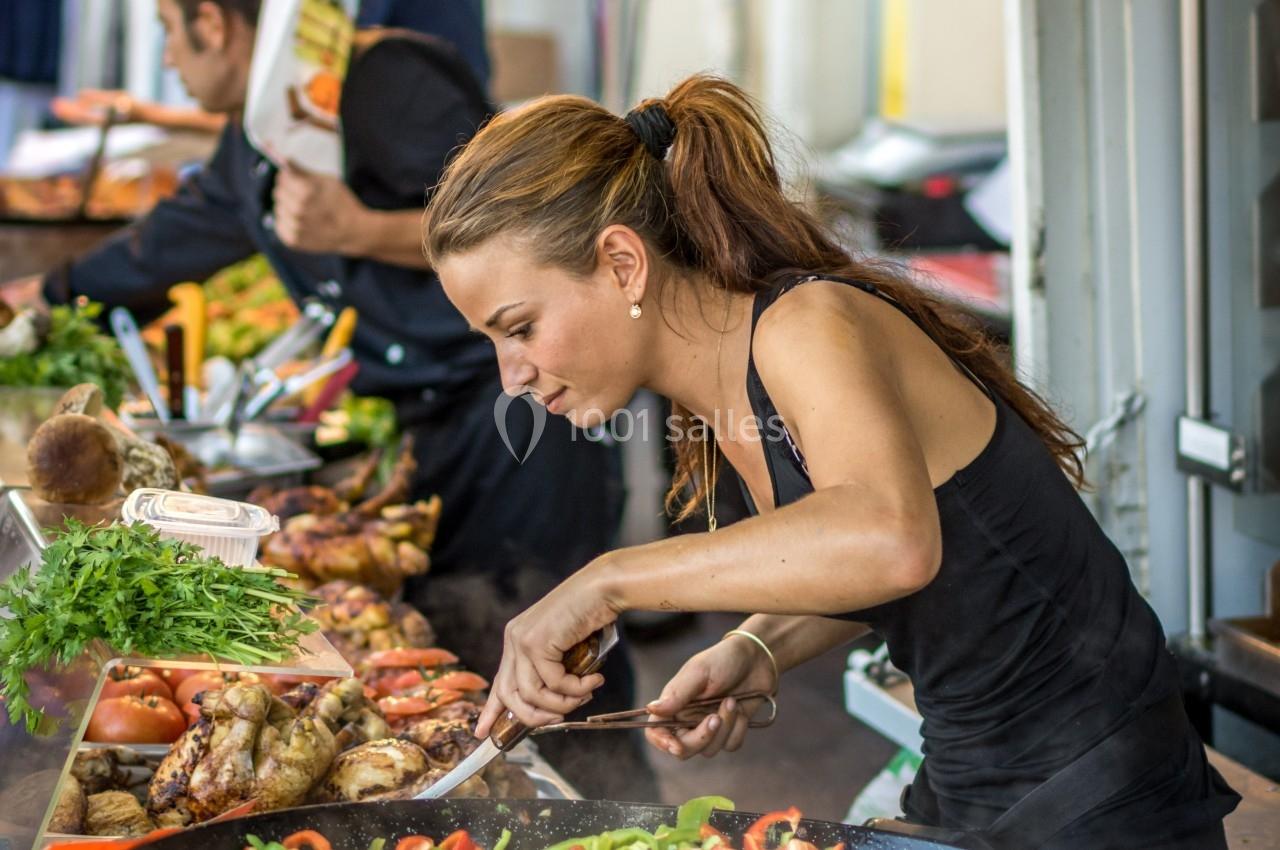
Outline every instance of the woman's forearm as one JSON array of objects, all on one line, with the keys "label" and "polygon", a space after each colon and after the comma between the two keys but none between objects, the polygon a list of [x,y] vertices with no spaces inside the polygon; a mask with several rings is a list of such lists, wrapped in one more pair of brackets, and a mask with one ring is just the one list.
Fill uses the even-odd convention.
[{"label": "woman's forearm", "polygon": [[683,535],[610,553],[585,569],[612,610],[750,611],[755,613],[822,616],[869,608],[913,593],[931,581],[941,560],[936,513],[927,521],[872,504],[864,496],[841,486],[820,490],[789,506],[709,533]]},{"label": "woman's forearm", "polygon": [[753,615],[743,622],[739,629],[750,632],[760,638],[769,649],[781,674],[829,650],[846,644],[871,630],[863,623],[813,616]]}]

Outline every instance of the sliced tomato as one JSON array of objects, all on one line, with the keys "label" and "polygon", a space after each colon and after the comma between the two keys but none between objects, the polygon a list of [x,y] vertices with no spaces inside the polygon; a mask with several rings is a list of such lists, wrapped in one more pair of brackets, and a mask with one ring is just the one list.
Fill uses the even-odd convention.
[{"label": "sliced tomato", "polygon": [[363,660],[366,667],[375,669],[395,668],[435,667],[459,663],[458,656],[442,648],[399,648],[372,652]]},{"label": "sliced tomato", "polygon": [[399,841],[395,846],[395,850],[432,850],[435,846],[434,840],[428,837],[422,836],[406,836]]},{"label": "sliced tomato", "polygon": [[389,696],[378,700],[378,706],[383,714],[389,717],[404,717],[427,713],[443,706],[462,699],[463,693],[455,691],[433,691],[427,696]]},{"label": "sliced tomato", "polygon": [[430,680],[431,687],[440,689],[466,692],[471,691],[482,691],[488,689],[490,683],[485,679],[477,674],[467,671],[452,671]]},{"label": "sliced tomato", "polygon": [[471,838],[466,830],[457,830],[442,841],[439,846],[440,850],[478,850],[477,846]]},{"label": "sliced tomato", "polygon": [[403,695],[404,692],[429,681],[418,669],[402,672],[391,671],[383,675],[379,676],[374,680],[373,687],[379,696]]},{"label": "sliced tomato", "polygon": [[285,837],[280,843],[288,850],[327,850],[331,850],[331,844],[325,836],[314,830],[302,830]]}]

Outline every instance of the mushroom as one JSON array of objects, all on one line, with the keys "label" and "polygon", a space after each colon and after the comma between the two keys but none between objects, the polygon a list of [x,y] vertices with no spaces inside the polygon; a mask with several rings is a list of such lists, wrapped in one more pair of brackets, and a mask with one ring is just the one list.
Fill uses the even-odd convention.
[{"label": "mushroom", "polygon": [[[162,446],[144,440],[108,423],[108,429],[117,442],[117,447],[123,462],[122,485],[126,493],[144,487],[167,489],[176,488],[180,480],[176,466],[170,452]],[[104,411],[103,393],[95,384],[85,383],[73,387],[64,394],[54,409],[54,416],[69,413],[83,414],[94,418]]]},{"label": "mushroom", "polygon": [[75,412],[52,417],[41,425],[32,436],[27,449],[27,473],[32,488],[40,498],[53,503],[96,504],[110,500],[116,493],[122,482],[123,463],[116,439],[111,430],[93,417]]}]

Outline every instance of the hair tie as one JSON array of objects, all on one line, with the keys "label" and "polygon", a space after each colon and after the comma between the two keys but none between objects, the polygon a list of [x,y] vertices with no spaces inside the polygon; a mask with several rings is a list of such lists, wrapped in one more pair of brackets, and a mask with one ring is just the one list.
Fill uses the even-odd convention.
[{"label": "hair tie", "polygon": [[664,160],[676,134],[676,127],[664,106],[658,102],[632,110],[624,117],[625,121],[649,153],[656,159],[660,161]]}]

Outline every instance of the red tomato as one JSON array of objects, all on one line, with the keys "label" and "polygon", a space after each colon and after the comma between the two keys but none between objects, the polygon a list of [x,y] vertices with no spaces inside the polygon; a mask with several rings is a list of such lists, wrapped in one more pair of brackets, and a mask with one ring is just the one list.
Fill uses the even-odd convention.
[{"label": "red tomato", "polygon": [[165,668],[159,671],[161,678],[176,692],[177,687],[188,678],[202,672],[201,670],[189,668]]},{"label": "red tomato", "polygon": [[444,666],[458,663],[459,658],[450,651],[439,648],[401,648],[372,652],[364,660],[365,666],[375,669],[393,667],[411,668]]},{"label": "red tomato", "polygon": [[221,672],[207,669],[185,679],[176,689],[173,700],[181,705],[185,705],[198,693],[208,690],[214,690],[238,683],[249,684],[266,684],[258,674],[247,672]]},{"label": "red tomato", "polygon": [[124,667],[115,666],[109,670],[100,694],[100,699],[122,696],[134,695],[138,696],[151,695],[159,696],[172,701],[173,697],[172,689],[154,670],[132,666]]},{"label": "red tomato", "polygon": [[95,707],[85,735],[85,741],[100,743],[172,743],[185,732],[187,725],[182,713],[171,700],[155,696],[122,696],[100,700]]}]

